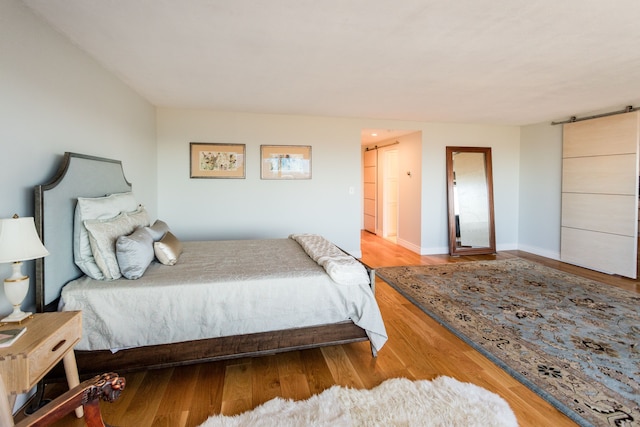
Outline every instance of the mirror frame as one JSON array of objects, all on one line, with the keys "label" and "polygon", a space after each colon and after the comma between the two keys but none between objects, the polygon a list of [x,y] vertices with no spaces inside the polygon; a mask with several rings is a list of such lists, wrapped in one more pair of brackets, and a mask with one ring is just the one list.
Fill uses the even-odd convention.
[{"label": "mirror frame", "polygon": [[[451,256],[466,255],[489,254],[496,253],[494,214],[492,166],[491,147],[476,147],[446,146],[447,191],[448,211],[449,237],[449,252]],[[453,154],[457,152],[470,152],[483,153],[485,161],[485,170],[487,190],[487,200],[489,215],[489,246],[485,247],[474,247],[470,248],[458,247],[456,244],[456,226],[454,204],[454,183]]]}]

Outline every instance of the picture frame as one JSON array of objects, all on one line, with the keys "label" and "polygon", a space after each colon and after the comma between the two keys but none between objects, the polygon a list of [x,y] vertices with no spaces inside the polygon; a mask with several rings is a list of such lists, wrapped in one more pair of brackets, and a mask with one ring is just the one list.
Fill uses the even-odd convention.
[{"label": "picture frame", "polygon": [[290,180],[311,179],[312,165],[312,150],[311,146],[297,145],[261,145],[261,179],[270,180]]},{"label": "picture frame", "polygon": [[245,144],[204,143],[196,142],[190,142],[190,178],[230,178],[245,179],[245,158],[246,148]]}]

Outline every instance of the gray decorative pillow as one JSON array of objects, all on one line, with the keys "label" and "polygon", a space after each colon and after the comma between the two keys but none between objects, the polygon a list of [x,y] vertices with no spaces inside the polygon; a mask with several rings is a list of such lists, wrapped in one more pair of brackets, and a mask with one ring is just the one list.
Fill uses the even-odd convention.
[{"label": "gray decorative pillow", "polygon": [[159,241],[153,243],[155,255],[162,264],[167,265],[175,265],[183,250],[183,247],[180,241],[169,231],[167,231],[164,237]]},{"label": "gray decorative pillow", "polygon": [[153,239],[146,227],[139,227],[134,232],[129,235],[117,237],[116,246],[116,254],[118,265],[123,276],[128,279],[138,279],[142,276],[155,257],[153,243]]},{"label": "gray decorative pillow", "polygon": [[161,240],[169,229],[168,225],[164,221],[160,220],[156,220],[153,225],[147,227],[148,232],[150,233],[152,237],[154,242]]}]

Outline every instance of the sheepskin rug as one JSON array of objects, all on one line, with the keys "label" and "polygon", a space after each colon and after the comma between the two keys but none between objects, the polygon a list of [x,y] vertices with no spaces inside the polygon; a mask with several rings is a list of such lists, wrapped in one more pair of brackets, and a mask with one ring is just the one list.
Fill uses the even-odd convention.
[{"label": "sheepskin rug", "polygon": [[273,427],[300,426],[448,426],[509,427],[518,425],[515,416],[507,403],[499,396],[473,384],[460,382],[450,377],[443,376],[430,381],[423,380],[413,381],[402,378],[389,379],[371,390],[361,390],[335,386],[304,401],[297,401],[275,398],[247,412],[234,416],[215,415],[211,417],[199,427],[254,426]]}]

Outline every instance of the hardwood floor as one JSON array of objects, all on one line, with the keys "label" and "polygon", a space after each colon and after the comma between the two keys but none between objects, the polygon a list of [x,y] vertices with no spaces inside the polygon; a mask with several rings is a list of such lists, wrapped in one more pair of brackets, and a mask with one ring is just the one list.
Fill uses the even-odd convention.
[{"label": "hardwood floor", "polygon": [[[119,400],[111,404],[101,403],[105,423],[123,427],[139,427],[152,426],[185,427],[197,426],[213,413],[236,414],[254,407],[276,396],[295,399],[305,399],[335,384],[359,388],[371,388],[392,377],[429,380],[441,375],[454,377],[461,381],[473,383],[497,393],[508,401],[522,427],[547,425],[572,427],[576,424],[425,314],[378,278],[376,293],[390,339],[375,359],[371,356],[368,343],[360,343],[293,352],[256,358],[249,358],[124,374],[128,385]],[[638,283],[633,280],[604,275],[517,251],[502,252],[498,254],[467,257],[451,257],[447,255],[420,256],[365,231],[362,236],[362,260],[372,267],[460,262],[483,259],[503,259],[521,256],[558,268],[638,292]],[[70,415],[54,425],[59,426],[83,426],[84,422]],[[55,395],[63,389],[62,385],[48,385],[46,394]]]}]

